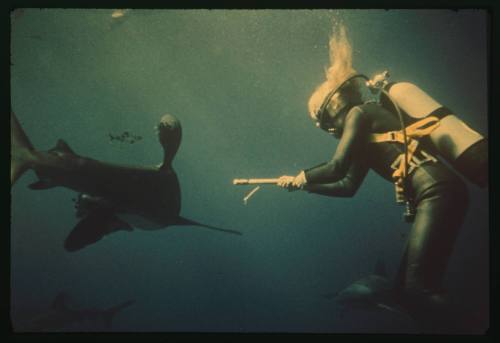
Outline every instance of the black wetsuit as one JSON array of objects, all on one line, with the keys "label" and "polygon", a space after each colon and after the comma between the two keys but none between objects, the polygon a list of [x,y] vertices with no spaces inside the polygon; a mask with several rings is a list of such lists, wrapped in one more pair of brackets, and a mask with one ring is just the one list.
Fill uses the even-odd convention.
[{"label": "black wetsuit", "polygon": [[[416,215],[396,281],[396,288],[405,296],[409,296],[421,303],[421,298],[441,293],[444,273],[468,205],[468,194],[466,186],[460,178],[441,162],[429,161],[414,169],[408,176],[408,190],[416,208]],[[387,180],[393,182],[391,177],[394,171],[390,166],[404,150],[402,144],[395,142],[371,143],[367,141],[370,133],[379,133],[401,129],[398,118],[379,105],[373,103],[353,107],[346,116],[342,134],[336,151],[331,161],[304,171],[307,181],[305,189],[310,192],[331,196],[345,197],[354,195],[370,168]]]}]

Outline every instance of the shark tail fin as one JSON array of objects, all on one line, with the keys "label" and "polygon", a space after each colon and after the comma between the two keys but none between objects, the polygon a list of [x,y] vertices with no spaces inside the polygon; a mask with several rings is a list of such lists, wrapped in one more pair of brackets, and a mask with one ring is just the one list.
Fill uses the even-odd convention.
[{"label": "shark tail fin", "polygon": [[34,149],[32,144],[27,136],[24,131],[13,112],[11,112],[11,182],[11,186],[16,182],[21,175],[29,169],[29,161],[32,156]]},{"label": "shark tail fin", "polygon": [[[55,187],[58,185],[51,180],[42,177],[37,173],[39,180],[27,186],[33,190],[43,190]],[[60,139],[58,139],[58,140],[55,147],[49,150],[49,152],[63,153],[70,154],[75,154],[74,152],[64,140]]]},{"label": "shark tail fin", "polygon": [[105,311],[105,315],[104,322],[105,320],[105,325],[107,328],[111,328],[112,324],[112,322],[117,313],[130,306],[136,302],[134,300],[130,300],[117,305],[110,308]]},{"label": "shark tail fin", "polygon": [[201,227],[213,230],[229,233],[239,235],[243,235],[240,231],[228,229],[224,229],[217,227],[205,224],[200,223],[180,216],[178,216],[174,224],[177,225],[184,225],[188,226],[189,225]]}]

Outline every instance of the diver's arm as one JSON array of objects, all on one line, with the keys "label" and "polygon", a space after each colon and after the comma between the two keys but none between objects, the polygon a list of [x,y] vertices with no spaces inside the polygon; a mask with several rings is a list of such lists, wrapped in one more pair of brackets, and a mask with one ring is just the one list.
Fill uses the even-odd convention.
[{"label": "diver's arm", "polygon": [[354,196],[366,176],[368,171],[368,167],[357,162],[353,162],[347,172],[344,178],[332,183],[315,184],[307,183],[304,185],[303,189],[311,193],[321,194],[322,195],[336,197],[350,197]]},{"label": "diver's arm", "polygon": [[360,107],[353,107],[346,116],[343,133],[335,153],[331,161],[327,163],[305,170],[305,176],[308,184],[312,184],[332,182],[338,181],[344,178],[347,174],[353,157],[359,153],[360,146],[365,138],[368,130],[368,121],[366,115]]}]

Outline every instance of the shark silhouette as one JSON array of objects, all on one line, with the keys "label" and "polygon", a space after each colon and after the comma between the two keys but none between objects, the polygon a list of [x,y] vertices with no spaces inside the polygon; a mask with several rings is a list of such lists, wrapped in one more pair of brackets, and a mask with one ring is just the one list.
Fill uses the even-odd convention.
[{"label": "shark silhouette", "polygon": [[380,310],[384,310],[411,318],[407,312],[399,305],[394,290],[393,283],[389,280],[385,264],[380,258],[376,263],[374,273],[355,281],[342,290],[336,292],[324,294],[323,297],[330,299],[334,299],[341,307],[343,315],[347,309],[368,310],[366,311]]},{"label": "shark silhouette", "polygon": [[124,309],[131,305],[136,301],[130,300],[109,308],[105,309],[85,308],[87,309],[75,309],[68,306],[68,294],[64,292],[59,292],[54,300],[49,311],[34,318],[24,323],[15,326],[15,330],[21,332],[53,332],[67,329],[76,324],[84,322],[90,322],[94,323],[96,327],[107,329],[112,328],[112,322],[115,316]]},{"label": "shark silhouette", "polygon": [[159,229],[174,225],[190,225],[241,235],[239,231],[220,228],[200,223],[180,216],[181,204],[181,192],[177,176],[172,166],[172,161],[180,145],[182,132],[179,120],[171,114],[164,115],[157,127],[159,140],[164,152],[163,162],[157,166],[149,167],[120,165],[103,162],[75,154],[65,141],[59,140],[54,148],[46,152],[35,150],[16,117],[14,113],[11,113],[11,187],[26,170],[34,170],[40,180],[29,185],[32,190],[41,190],[59,186],[68,188],[80,193],[76,204],[77,216],[80,220],[65,241],[65,250],[75,251],[100,240],[103,236],[119,230],[131,231],[134,227],[147,230]]},{"label": "shark silhouette", "polygon": [[442,304],[427,303],[426,298],[405,298],[401,288],[406,262],[407,251],[406,250],[394,281],[389,280],[384,262],[379,258],[376,263],[374,273],[356,281],[339,291],[322,295],[328,299],[334,299],[341,307],[341,317],[349,309],[354,309],[368,311],[385,310],[416,324],[418,330],[423,333],[481,333],[480,328],[486,324],[479,309],[472,308],[468,309],[453,301],[447,300]]}]

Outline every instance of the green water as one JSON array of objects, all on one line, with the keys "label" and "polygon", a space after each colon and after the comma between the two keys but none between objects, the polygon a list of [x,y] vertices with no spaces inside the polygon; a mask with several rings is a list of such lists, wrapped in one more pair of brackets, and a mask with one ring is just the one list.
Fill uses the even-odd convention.
[{"label": "green water", "polygon": [[[183,141],[174,163],[182,188],[182,215],[203,222],[244,232],[242,237],[189,227],[173,227],[162,231],[116,232],[82,251],[70,254],[63,249],[64,239],[77,222],[71,200],[76,193],[62,188],[34,192],[25,187],[36,179],[32,172],[26,173],[12,189],[11,258],[11,321],[22,321],[47,310],[58,291],[66,290],[79,307],[107,307],[132,298],[137,302],[114,318],[113,331],[222,332],[414,332],[414,324],[387,313],[350,312],[341,317],[335,302],[322,297],[371,272],[376,258],[383,257],[392,276],[396,271],[409,227],[401,221],[401,208],[394,203],[393,186],[371,172],[353,199],[334,199],[300,192],[290,193],[272,186],[264,186],[244,205],[242,199],[251,188],[232,186],[232,178],[277,177],[329,160],[338,142],[316,128],[307,115],[307,98],[322,80],[328,62],[328,40],[334,22],[344,21],[354,48],[353,63],[356,70],[370,75],[388,69],[394,79],[414,82],[456,113],[480,133],[487,134],[487,13],[477,10],[131,10],[120,19],[113,19],[111,9],[26,9],[11,22],[11,105],[37,150],[51,149],[59,138],[65,139],[76,153],[111,162],[144,165],[158,164],[163,158],[153,128],[163,113],[175,114],[183,124]],[[472,307],[488,304],[488,195],[469,184],[472,201],[447,274],[446,286]],[[144,138],[134,144],[111,143],[108,135],[128,131]],[[90,325],[79,330],[100,330]]]}]

